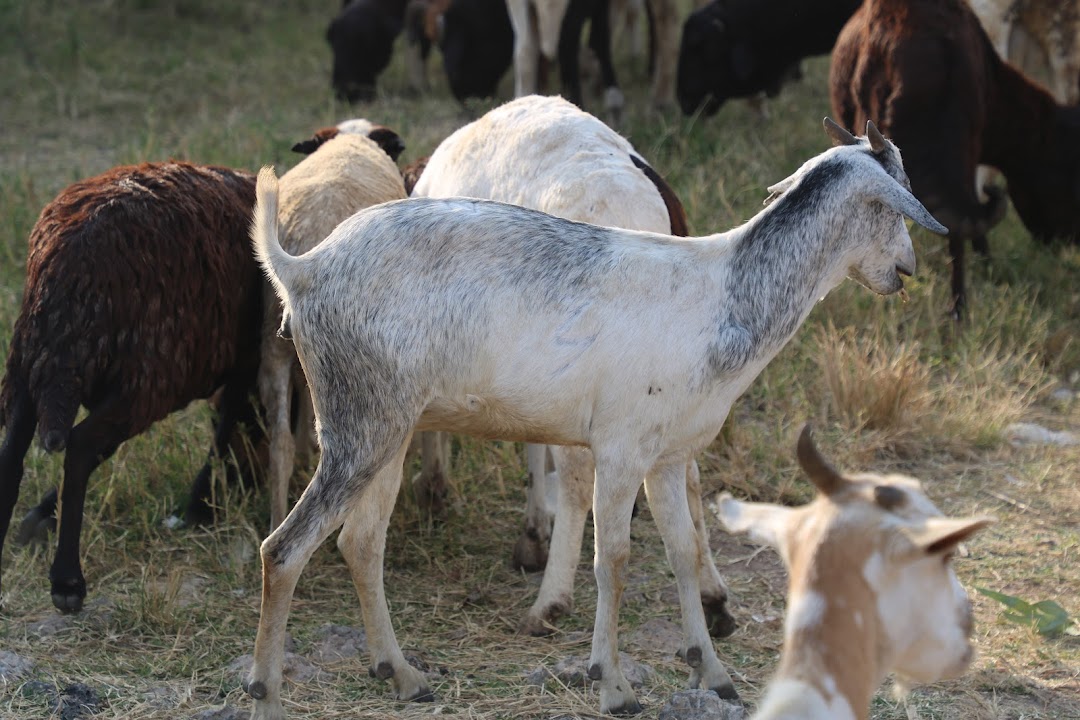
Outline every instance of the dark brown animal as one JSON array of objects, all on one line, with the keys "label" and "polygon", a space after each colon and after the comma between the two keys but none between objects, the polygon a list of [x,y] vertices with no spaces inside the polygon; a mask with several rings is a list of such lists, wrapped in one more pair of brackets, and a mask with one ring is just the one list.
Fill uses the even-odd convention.
[{"label": "dark brown animal", "polygon": [[[255,389],[261,322],[262,277],[251,253],[248,231],[254,198],[254,176],[231,169],[171,162],[120,167],[70,186],[44,208],[30,235],[25,290],[0,393],[0,423],[7,431],[0,453],[0,553],[18,496],[24,457],[36,432],[49,453],[66,450],[57,553],[50,572],[53,604],[62,611],[78,611],[87,593],[78,551],[85,493],[89,475],[123,443],[167,415],[222,388],[213,455],[224,455],[236,423],[255,418],[249,398]],[[187,518],[197,520],[209,516],[210,463],[196,479]],[[89,414],[75,425],[80,404]],[[48,498],[38,512],[48,513]]]},{"label": "dark brown animal", "polygon": [[999,58],[973,12],[962,0],[867,0],[841,32],[834,50],[830,77],[832,105],[838,119],[849,129],[863,126],[871,118],[901,149],[915,195],[948,227],[955,315],[959,318],[965,303],[963,264],[965,244],[969,239],[977,251],[987,252],[986,232],[1004,215],[1005,203],[999,190],[984,204],[978,200],[975,183],[976,165],[983,164],[998,168],[1005,176],[1014,206],[1027,229],[1039,240],[1062,238],[1076,243],[1080,229],[1080,108],[1059,106],[1045,89],[1029,80]]}]

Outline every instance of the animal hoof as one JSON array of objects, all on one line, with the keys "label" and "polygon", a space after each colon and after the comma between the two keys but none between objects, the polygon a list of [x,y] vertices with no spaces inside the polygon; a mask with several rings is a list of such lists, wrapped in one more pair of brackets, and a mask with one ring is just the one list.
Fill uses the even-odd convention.
[{"label": "animal hoof", "polygon": [[711,689],[722,699],[734,701],[740,701],[740,697],[735,689],[733,684],[729,683]]},{"label": "animal hoof", "polygon": [[726,607],[726,598],[713,598],[707,599],[703,598],[703,607],[708,625],[708,630],[711,637],[716,638],[724,638],[732,635],[738,626],[736,622]]},{"label": "animal hoof", "polygon": [[521,624],[518,630],[518,634],[536,637],[546,637],[555,633],[555,628],[540,619],[529,616]]},{"label": "animal hoof", "polygon": [[528,533],[523,533],[519,538],[514,548],[512,563],[513,569],[528,572],[537,572],[545,569],[548,558],[548,543],[536,538],[530,537]]},{"label": "animal hoof", "polygon": [[410,702],[434,702],[436,698],[435,694],[429,689],[420,690],[417,695],[411,698],[406,698]]},{"label": "animal hoof", "polygon": [[623,717],[631,716],[639,714],[643,711],[642,705],[636,700],[632,700],[617,708],[609,709],[607,712],[612,715]]},{"label": "animal hoof", "polygon": [[246,682],[243,683],[243,688],[247,694],[256,700],[262,700],[266,698],[267,694],[267,689],[264,683],[260,681]]},{"label": "animal hoof", "polygon": [[82,608],[84,598],[76,594],[57,592],[54,591],[51,596],[54,606],[61,612],[67,614],[79,612]]}]

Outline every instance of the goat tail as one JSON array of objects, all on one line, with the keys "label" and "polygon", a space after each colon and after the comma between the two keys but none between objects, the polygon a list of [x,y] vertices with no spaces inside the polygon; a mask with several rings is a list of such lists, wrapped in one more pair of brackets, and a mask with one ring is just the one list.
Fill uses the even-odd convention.
[{"label": "goat tail", "polygon": [[284,250],[279,242],[278,211],[279,184],[273,168],[268,166],[262,168],[258,176],[256,188],[256,199],[251,230],[251,236],[256,257],[283,304],[287,306],[291,291],[295,291],[297,282],[302,274],[299,260]]}]

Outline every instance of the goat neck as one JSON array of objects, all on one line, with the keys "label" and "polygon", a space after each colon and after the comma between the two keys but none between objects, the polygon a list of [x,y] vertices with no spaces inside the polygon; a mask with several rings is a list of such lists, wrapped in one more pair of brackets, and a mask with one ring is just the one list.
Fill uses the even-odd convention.
[{"label": "goat neck", "polygon": [[876,609],[876,597],[870,586],[858,576],[844,575],[842,583],[825,582],[833,575],[809,569],[862,566],[868,551],[865,542],[820,543],[805,561],[803,570],[794,567],[789,584],[788,604],[780,666],[753,720],[771,720],[804,718],[808,720],[866,720],[873,693],[887,674],[881,668],[885,640]]}]

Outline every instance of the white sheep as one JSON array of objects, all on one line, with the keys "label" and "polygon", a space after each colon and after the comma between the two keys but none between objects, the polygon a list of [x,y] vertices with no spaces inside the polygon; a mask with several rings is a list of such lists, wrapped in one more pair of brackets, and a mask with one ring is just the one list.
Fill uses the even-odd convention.
[{"label": "white sheep", "polygon": [[[453,133],[436,148],[413,191],[412,197],[471,197],[511,203],[580,222],[683,236],[687,235],[685,212],[671,188],[648,166],[630,142],[596,118],[559,97],[529,96],[504,104]],[[547,569],[536,601],[522,624],[522,632],[535,635],[550,633],[550,622],[572,608],[573,582],[592,495],[594,469],[591,453],[583,448],[551,448],[556,472],[548,474],[545,446],[528,445],[527,454],[530,480],[525,528],[514,549],[514,565],[529,570]],[[702,600],[713,636],[728,636],[736,627],[726,608],[727,591],[708,551],[701,556]],[[688,496],[703,548],[710,546],[701,506],[696,462],[688,466]],[[419,497],[439,496],[439,491],[425,487],[430,479],[422,473],[418,489]],[[434,465],[445,468],[448,449],[439,448]],[[554,486],[560,478],[568,485],[560,492]],[[425,443],[425,457],[436,452]]]},{"label": "white sheep", "polygon": [[[1060,104],[1075,105],[1080,99],[1080,2],[1073,0],[968,0],[999,57],[1017,67],[1030,77],[1037,77],[1042,69],[1048,70],[1050,90]],[[990,198],[984,188],[995,182],[1000,173],[988,166],[978,165],[976,173],[976,189],[980,202],[986,203]]]},{"label": "white sheep", "polygon": [[[299,144],[293,149],[311,153],[280,178],[279,213],[283,246],[289,253],[302,254],[321,242],[340,222],[359,210],[376,204],[406,197],[400,173],[390,155],[404,148],[397,135],[382,126],[358,119],[343,122],[335,127],[319,131],[314,139]],[[267,482],[271,496],[271,530],[279,525],[288,512],[288,487],[296,456],[296,444],[290,423],[294,398],[300,402],[297,427],[301,431],[312,426],[307,386],[291,340],[277,336],[277,329],[283,326],[281,306],[273,290],[267,285],[264,300],[264,322],[258,383],[260,398],[265,409],[269,451]]]},{"label": "white sheep", "polygon": [[895,671],[904,685],[953,678],[966,671],[975,653],[969,640],[973,627],[970,603],[948,560],[959,544],[994,520],[988,517],[944,518],[913,477],[867,473],[847,475],[839,473],[816,451],[808,427],[803,430],[798,443],[798,461],[819,491],[813,503],[797,508],[737,501],[725,492],[714,509],[729,532],[748,532],[755,540],[776,548],[789,572],[787,611],[779,667],[758,707],[754,720],[853,720],[867,717],[872,696],[887,674]]},{"label": "white sheep", "polygon": [[473,199],[412,199],[368,208],[339,225],[328,239],[301,257],[282,251],[277,238],[277,184],[271,168],[260,173],[253,231],[256,252],[286,309],[300,359],[311,388],[322,455],[312,481],[286,519],[262,544],[263,597],[252,671],[244,683],[258,720],[283,718],[280,694],[287,616],[296,581],[314,550],[335,529],[359,595],[375,677],[392,680],[397,697],[407,701],[432,697],[425,676],[406,662],[394,635],[381,581],[386,530],[401,480],[401,465],[413,431],[437,429],[510,440],[591,447],[597,465],[593,502],[598,599],[588,677],[599,682],[600,712],[634,713],[641,708],[618,663],[618,611],[630,554],[630,516],[642,480],[678,584],[685,640],[680,653],[691,667],[690,683],[735,698],[735,688],[712,647],[700,598],[698,566],[702,551],[686,497],[686,464],[715,437],[734,401],[797,330],[817,301],[849,275],[881,295],[899,292],[916,263],[904,216],[940,233],[947,232],[909,192],[899,152],[869,125],[869,139],[857,140],[832,123],[830,133],[841,145],[810,160],[774,187],[770,205],[741,227],[697,240],[577,223],[521,207]]}]

